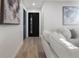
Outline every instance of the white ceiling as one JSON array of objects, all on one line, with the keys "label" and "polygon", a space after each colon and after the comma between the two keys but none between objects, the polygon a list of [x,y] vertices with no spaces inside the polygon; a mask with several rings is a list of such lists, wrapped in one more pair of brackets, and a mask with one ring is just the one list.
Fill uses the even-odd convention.
[{"label": "white ceiling", "polygon": [[[60,1],[79,1],[79,0],[22,0],[24,5],[27,9],[41,9],[44,3],[47,2]],[[34,6],[32,4],[33,2],[37,4]]]},{"label": "white ceiling", "polygon": [[[43,0],[23,0],[23,4],[24,4],[26,8],[31,9],[35,9],[36,8],[40,9],[41,8],[43,4]],[[37,4],[34,6],[32,4],[33,2]]]}]

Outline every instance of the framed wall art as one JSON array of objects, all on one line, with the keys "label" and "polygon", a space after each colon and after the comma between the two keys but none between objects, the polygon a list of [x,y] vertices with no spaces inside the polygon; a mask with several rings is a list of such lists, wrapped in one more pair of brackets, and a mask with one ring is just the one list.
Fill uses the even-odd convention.
[{"label": "framed wall art", "polygon": [[64,23],[64,25],[78,25],[79,23],[79,6],[64,6],[63,9]]},{"label": "framed wall art", "polygon": [[1,4],[0,2],[0,12],[1,10],[0,15],[1,15],[0,18],[0,24],[7,24],[16,25],[20,24],[20,0],[0,0]]}]

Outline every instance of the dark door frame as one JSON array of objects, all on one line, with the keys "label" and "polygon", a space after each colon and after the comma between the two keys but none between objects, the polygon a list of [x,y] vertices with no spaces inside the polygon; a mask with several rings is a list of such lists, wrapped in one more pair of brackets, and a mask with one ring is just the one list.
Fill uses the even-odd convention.
[{"label": "dark door frame", "polygon": [[27,13],[25,9],[23,9],[23,40],[27,39],[26,38],[27,33],[26,35],[27,32],[26,29],[26,24],[27,18],[26,17]]}]

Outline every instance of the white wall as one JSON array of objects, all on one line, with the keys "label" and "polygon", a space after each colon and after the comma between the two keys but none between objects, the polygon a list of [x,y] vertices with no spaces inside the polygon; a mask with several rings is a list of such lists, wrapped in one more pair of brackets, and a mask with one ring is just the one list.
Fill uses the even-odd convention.
[{"label": "white wall", "polygon": [[20,17],[21,22],[20,20],[20,25],[0,25],[0,58],[3,57],[1,58],[5,57],[3,58],[8,57],[15,57],[16,54],[18,50],[21,46],[23,42],[23,17],[22,13],[23,15],[22,4],[21,2],[21,11],[20,14],[21,12]]},{"label": "white wall", "polygon": [[[65,1],[61,2],[60,1],[56,2],[49,2],[45,3],[42,9],[42,13],[43,15],[42,19],[43,23],[42,24],[44,28],[44,30],[49,30],[58,28],[64,26],[63,23],[63,6],[77,6],[75,5],[79,6],[79,2],[78,1],[76,2],[70,1],[66,2],[68,1],[63,2]],[[68,26],[66,27],[72,28],[73,27],[77,27],[78,26],[79,27],[78,25],[73,25],[75,26]]]}]

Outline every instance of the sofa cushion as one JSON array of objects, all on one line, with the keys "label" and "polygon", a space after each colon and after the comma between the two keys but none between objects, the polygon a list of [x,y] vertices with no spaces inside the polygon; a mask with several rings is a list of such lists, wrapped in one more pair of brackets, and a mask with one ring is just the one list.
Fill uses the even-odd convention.
[{"label": "sofa cushion", "polygon": [[70,42],[76,46],[79,47],[79,39],[70,39],[69,42]]},{"label": "sofa cushion", "polygon": [[49,41],[50,32],[48,31],[44,31],[43,34],[43,36],[48,43]]},{"label": "sofa cushion", "polygon": [[66,39],[62,34],[58,34],[55,32],[53,32],[51,36],[50,34],[51,40],[52,38],[51,42],[58,42],[56,43],[63,45],[61,46],[67,47],[72,49],[76,48],[76,46],[70,42],[66,40]]}]

